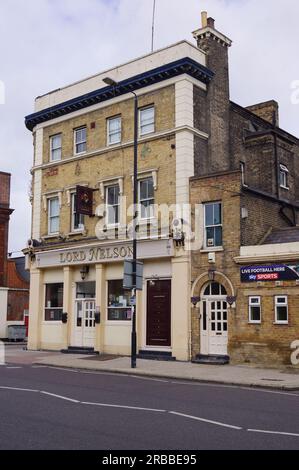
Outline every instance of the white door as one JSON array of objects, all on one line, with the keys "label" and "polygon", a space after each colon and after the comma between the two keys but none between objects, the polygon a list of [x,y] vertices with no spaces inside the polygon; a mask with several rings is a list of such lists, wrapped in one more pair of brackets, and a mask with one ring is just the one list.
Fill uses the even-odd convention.
[{"label": "white door", "polygon": [[89,299],[91,300],[77,300],[76,303],[75,328],[75,332],[74,337],[73,346],[80,347],[95,347],[95,300]]},{"label": "white door", "polygon": [[219,297],[213,297],[211,298],[203,299],[201,303],[201,318],[200,322],[201,328],[201,354],[206,355],[227,355],[228,335],[228,305],[226,299]]}]

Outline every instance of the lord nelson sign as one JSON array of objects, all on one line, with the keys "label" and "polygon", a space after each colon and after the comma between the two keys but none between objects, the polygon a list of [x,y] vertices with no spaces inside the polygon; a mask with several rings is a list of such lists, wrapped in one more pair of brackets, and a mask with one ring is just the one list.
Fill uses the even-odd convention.
[{"label": "lord nelson sign", "polygon": [[[37,267],[41,268],[88,264],[118,262],[134,258],[133,257],[133,249],[130,243],[121,244],[94,246],[88,246],[64,250],[52,250],[50,251],[37,253],[36,258]],[[173,255],[173,246],[169,240],[157,240],[159,241],[143,242],[139,242],[138,247],[138,258],[143,259],[169,257]]]}]

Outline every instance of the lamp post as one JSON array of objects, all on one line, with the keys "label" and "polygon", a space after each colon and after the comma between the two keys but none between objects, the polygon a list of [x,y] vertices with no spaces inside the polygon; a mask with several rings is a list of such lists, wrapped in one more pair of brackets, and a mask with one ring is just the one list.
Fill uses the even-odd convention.
[{"label": "lamp post", "polygon": [[[133,220],[133,287],[133,295],[135,298],[135,303],[133,311],[132,322],[131,345],[131,368],[136,368],[137,364],[137,345],[136,322],[136,296],[137,274],[137,235],[136,228],[137,230],[138,212],[138,96],[134,91],[130,90],[130,91],[134,96],[134,171],[133,194],[134,215]],[[117,87],[118,83],[110,77],[103,78],[104,83],[110,86]]]}]

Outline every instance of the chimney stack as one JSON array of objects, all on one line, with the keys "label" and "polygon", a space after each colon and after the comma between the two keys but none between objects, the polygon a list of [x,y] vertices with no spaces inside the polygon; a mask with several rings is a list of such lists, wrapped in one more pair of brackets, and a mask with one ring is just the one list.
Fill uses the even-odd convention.
[{"label": "chimney stack", "polygon": [[213,29],[215,29],[215,20],[211,17],[210,16],[207,20],[207,26]]},{"label": "chimney stack", "polygon": [[199,49],[205,52],[206,62],[206,66],[215,74],[207,89],[207,104],[210,118],[209,127],[209,159],[211,171],[218,171],[224,167],[225,162],[225,169],[230,169],[229,132],[230,104],[229,87],[229,75],[228,50],[233,42],[230,39],[215,28],[215,20],[204,11],[201,16],[202,25],[201,28],[193,32],[193,37],[196,39]]},{"label": "chimney stack", "polygon": [[208,18],[207,13],[206,11],[202,11],[201,13],[202,27],[203,28],[207,27],[208,25]]}]

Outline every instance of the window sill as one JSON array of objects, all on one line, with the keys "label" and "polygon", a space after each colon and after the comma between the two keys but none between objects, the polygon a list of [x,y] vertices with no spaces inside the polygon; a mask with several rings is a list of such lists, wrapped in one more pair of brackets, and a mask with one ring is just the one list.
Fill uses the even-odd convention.
[{"label": "window sill", "polygon": [[260,320],[259,322],[249,321],[248,324],[251,325],[261,325],[261,324]]},{"label": "window sill", "polygon": [[206,248],[206,247],[199,251],[202,253],[220,252],[223,252],[224,250],[224,248],[222,247],[216,247]]},{"label": "window sill", "polygon": [[67,236],[69,237],[79,235],[85,235],[87,234],[86,230],[76,230],[78,231],[73,231],[68,233]]},{"label": "window sill", "polygon": [[74,157],[86,155],[84,154],[87,154],[87,151],[83,151],[85,152],[74,153]]},{"label": "window sill", "polygon": [[149,225],[157,225],[158,221],[156,217],[151,217],[153,218],[142,219],[138,219],[137,224],[138,225],[142,226]]},{"label": "window sill", "polygon": [[274,325],[283,326],[289,326],[289,322],[273,322]]},{"label": "window sill", "polygon": [[290,188],[285,186],[280,185],[280,188],[288,191],[290,190]]},{"label": "window sill", "polygon": [[43,239],[47,240],[57,238],[61,235],[60,234],[59,232],[54,234],[49,234],[42,237]]}]

